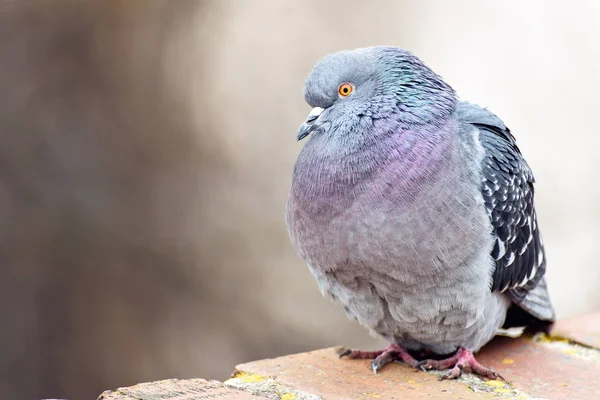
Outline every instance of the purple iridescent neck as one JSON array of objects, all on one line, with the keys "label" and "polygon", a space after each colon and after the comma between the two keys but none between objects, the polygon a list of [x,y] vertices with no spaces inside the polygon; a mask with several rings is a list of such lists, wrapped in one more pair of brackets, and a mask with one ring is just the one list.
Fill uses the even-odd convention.
[{"label": "purple iridescent neck", "polygon": [[291,194],[295,202],[299,202],[310,213],[336,213],[336,208],[342,209],[347,207],[361,195],[366,194],[374,201],[401,201],[410,202],[415,201],[426,187],[437,181],[454,155],[457,141],[456,124],[451,117],[441,123],[418,126],[418,130],[402,129],[398,123],[388,119],[374,120],[369,128],[353,132],[354,138],[340,137],[334,133],[317,135],[309,140],[300,154],[295,167]]}]

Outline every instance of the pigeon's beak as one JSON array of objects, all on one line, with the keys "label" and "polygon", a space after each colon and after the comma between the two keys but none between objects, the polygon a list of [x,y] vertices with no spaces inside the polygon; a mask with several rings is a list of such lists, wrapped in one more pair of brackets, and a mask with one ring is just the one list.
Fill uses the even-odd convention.
[{"label": "pigeon's beak", "polygon": [[300,127],[297,133],[297,142],[303,139],[311,133],[315,127],[315,123],[318,118],[324,110],[323,108],[319,107],[314,107],[309,114],[305,121]]}]

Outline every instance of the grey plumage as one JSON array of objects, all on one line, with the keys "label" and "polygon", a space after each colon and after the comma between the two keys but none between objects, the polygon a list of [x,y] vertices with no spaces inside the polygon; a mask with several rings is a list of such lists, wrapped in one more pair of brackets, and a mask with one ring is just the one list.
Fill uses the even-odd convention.
[{"label": "grey plumage", "polygon": [[[475,352],[492,338],[505,321],[508,309],[516,305],[533,319],[552,321],[554,316],[543,279],[546,261],[533,205],[533,176],[508,129],[499,118],[485,109],[458,100],[452,88],[411,53],[393,47],[374,47],[329,55],[317,65],[305,84],[305,99],[316,109],[300,130],[299,137],[311,134],[296,163],[287,208],[287,225],[292,242],[316,278],[322,292],[342,304],[347,314],[388,341],[413,350],[424,349],[445,355],[461,347]],[[345,82],[352,84],[353,92],[347,97],[337,93],[338,87]]]}]

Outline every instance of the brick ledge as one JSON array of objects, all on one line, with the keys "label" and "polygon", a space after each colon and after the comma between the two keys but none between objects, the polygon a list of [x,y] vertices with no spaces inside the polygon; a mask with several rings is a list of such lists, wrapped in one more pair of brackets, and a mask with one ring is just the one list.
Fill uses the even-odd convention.
[{"label": "brick ledge", "polygon": [[457,381],[438,381],[439,372],[424,373],[399,364],[387,365],[376,376],[371,372],[368,360],[355,360],[339,359],[333,348],[246,363],[237,366],[233,377],[223,383],[199,379],[158,381],[104,392],[98,400],[197,400],[220,399],[243,400],[275,399],[279,400],[418,399],[473,399],[488,398],[537,399],[589,399],[600,398],[600,313],[561,320],[555,325],[552,336],[539,335],[534,338],[517,338],[497,337],[478,354],[478,359],[504,376],[508,381],[486,381],[467,373]]}]

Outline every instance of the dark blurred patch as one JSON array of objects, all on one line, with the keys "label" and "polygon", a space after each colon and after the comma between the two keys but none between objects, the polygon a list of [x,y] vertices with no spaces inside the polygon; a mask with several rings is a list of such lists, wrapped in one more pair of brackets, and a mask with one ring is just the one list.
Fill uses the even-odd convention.
[{"label": "dark blurred patch", "polygon": [[[203,282],[210,279],[209,270],[201,281],[189,279],[196,257],[186,244],[184,228],[190,209],[200,207],[193,195],[202,184],[202,169],[208,163],[214,166],[219,160],[204,153],[192,128],[189,106],[179,100],[168,83],[165,53],[173,32],[180,32],[203,5],[199,2],[66,1],[37,1],[4,2],[0,16],[0,233],[2,276],[0,280],[0,355],[0,399],[18,399],[63,396],[73,399],[95,398],[103,389],[169,376],[170,371],[160,333],[176,298],[203,304]],[[202,65],[197,65],[197,73],[202,75]]]}]

